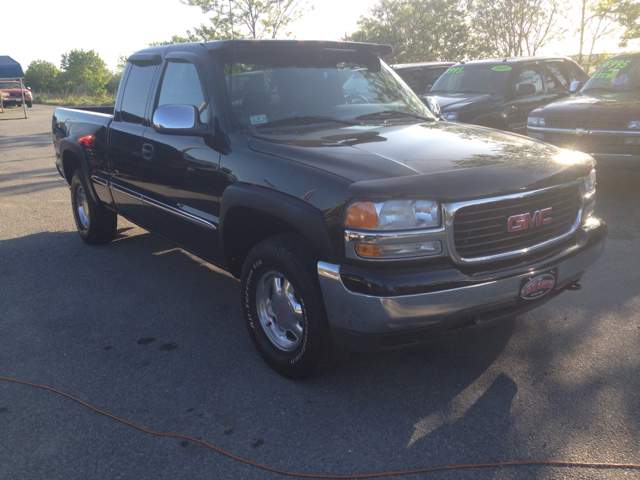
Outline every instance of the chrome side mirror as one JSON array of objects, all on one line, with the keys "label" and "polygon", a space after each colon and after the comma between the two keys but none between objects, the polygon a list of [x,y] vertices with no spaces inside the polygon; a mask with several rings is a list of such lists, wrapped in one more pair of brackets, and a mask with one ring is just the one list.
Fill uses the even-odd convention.
[{"label": "chrome side mirror", "polygon": [[569,93],[572,94],[578,92],[583,86],[583,82],[576,80],[577,81],[573,81],[570,85]]},{"label": "chrome side mirror", "polygon": [[518,85],[517,90],[517,96],[523,96],[532,95],[536,93],[536,88],[534,84],[532,83],[523,83]]},{"label": "chrome side mirror", "polygon": [[191,105],[177,104],[159,106],[154,113],[152,123],[153,129],[160,133],[188,133],[197,128],[199,115],[198,110],[195,106]]},{"label": "chrome side mirror", "polygon": [[422,100],[428,108],[436,117],[437,118],[439,118],[441,114],[441,108],[436,98],[432,96],[422,96],[421,98]]}]

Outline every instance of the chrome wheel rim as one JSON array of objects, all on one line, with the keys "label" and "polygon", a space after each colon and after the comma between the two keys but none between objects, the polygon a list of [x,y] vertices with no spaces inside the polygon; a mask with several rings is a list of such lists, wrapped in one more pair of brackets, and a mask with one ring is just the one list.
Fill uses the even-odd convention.
[{"label": "chrome wheel rim", "polygon": [[84,189],[81,185],[77,190],[76,197],[78,218],[81,225],[83,229],[88,229],[89,225],[89,209],[88,200],[85,193]]},{"label": "chrome wheel rim", "polygon": [[304,334],[304,319],[301,300],[292,285],[285,276],[276,271],[272,270],[263,274],[258,281],[256,295],[257,310],[260,324],[270,342],[280,350],[289,352],[298,347],[302,341]]}]

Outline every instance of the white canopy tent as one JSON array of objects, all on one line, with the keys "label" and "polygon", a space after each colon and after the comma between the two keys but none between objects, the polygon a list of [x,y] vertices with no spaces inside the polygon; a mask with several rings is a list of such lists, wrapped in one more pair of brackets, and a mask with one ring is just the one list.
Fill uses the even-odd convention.
[{"label": "white canopy tent", "polygon": [[[20,83],[22,101],[22,105],[25,119],[27,118],[26,109],[26,104],[24,94],[24,85],[22,81],[24,77],[24,73],[20,64],[8,56],[0,56],[0,81],[14,81],[18,80]],[[0,95],[0,112],[4,113],[4,107],[2,97]]]}]

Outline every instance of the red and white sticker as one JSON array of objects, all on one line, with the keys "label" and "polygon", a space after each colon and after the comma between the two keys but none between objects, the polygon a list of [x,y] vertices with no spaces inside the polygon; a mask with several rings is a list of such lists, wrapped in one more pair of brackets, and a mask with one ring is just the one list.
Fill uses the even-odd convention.
[{"label": "red and white sticker", "polygon": [[532,300],[537,299],[553,291],[556,283],[555,275],[548,273],[537,276],[526,283],[522,288],[520,294],[520,298],[524,300]]}]

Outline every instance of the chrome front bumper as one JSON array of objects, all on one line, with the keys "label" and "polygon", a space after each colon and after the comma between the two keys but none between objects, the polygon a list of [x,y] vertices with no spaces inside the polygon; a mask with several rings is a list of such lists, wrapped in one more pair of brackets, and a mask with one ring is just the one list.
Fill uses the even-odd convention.
[{"label": "chrome front bumper", "polygon": [[341,278],[340,265],[323,262],[318,263],[318,274],[328,318],[332,329],[366,335],[391,335],[414,330],[437,329],[447,324],[449,320],[480,312],[503,311],[515,306],[523,279],[535,272],[557,267],[556,291],[576,282],[582,275],[603,253],[605,244],[606,226],[601,220],[593,219],[597,224],[593,230],[600,229],[597,243],[589,240],[589,233],[583,228],[579,229],[580,238],[579,243],[570,254],[561,253],[556,257],[510,270],[496,279],[467,286],[411,295],[375,296],[353,292],[346,288]]}]

